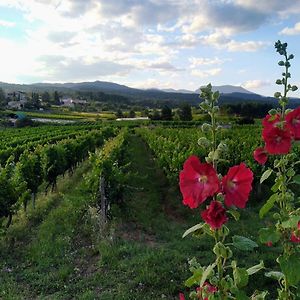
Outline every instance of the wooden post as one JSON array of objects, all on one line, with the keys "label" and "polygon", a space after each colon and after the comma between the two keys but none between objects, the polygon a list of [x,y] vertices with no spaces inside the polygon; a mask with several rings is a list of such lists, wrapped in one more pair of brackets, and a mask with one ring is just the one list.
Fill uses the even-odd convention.
[{"label": "wooden post", "polygon": [[100,178],[100,185],[99,189],[100,193],[100,197],[101,213],[102,217],[105,223],[107,220],[107,200],[105,194],[105,179],[103,175],[101,175]]}]

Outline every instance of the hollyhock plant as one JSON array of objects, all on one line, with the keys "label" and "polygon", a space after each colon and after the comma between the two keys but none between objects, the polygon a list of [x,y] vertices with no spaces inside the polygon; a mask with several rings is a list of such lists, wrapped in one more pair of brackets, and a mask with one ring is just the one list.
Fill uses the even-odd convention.
[{"label": "hollyhock plant", "polygon": [[282,128],[276,127],[264,128],[262,135],[265,142],[265,148],[269,154],[285,154],[289,153],[291,148],[292,142],[292,135],[290,130],[286,125]]},{"label": "hollyhock plant", "polygon": [[300,107],[297,108],[287,114],[285,120],[286,118],[286,121],[287,125],[293,134],[294,139],[296,140],[300,140]]},{"label": "hollyhock plant", "polygon": [[248,200],[249,194],[252,189],[253,173],[244,163],[239,164],[241,165],[235,166],[230,168],[227,174],[223,177],[222,182],[222,189],[225,195],[225,204],[229,207],[233,205],[239,208],[245,208],[246,204]]},{"label": "hollyhock plant", "polygon": [[[296,91],[297,87],[288,83],[291,76],[289,69],[291,65],[290,61],[295,57],[287,54],[287,43],[282,43],[278,40],[275,44],[276,51],[284,58],[277,63],[284,68],[281,79],[276,79],[276,84],[283,86],[283,93],[277,91],[274,96],[279,100],[279,108],[271,110],[263,121],[263,129],[262,136],[265,143],[265,149],[268,154],[277,155],[272,166],[268,167],[262,175],[260,181],[261,184],[272,175],[275,180],[271,187],[272,194],[259,211],[260,218],[262,218],[275,207],[277,211],[272,215],[274,222],[268,222],[268,227],[259,229],[259,238],[261,242],[270,246],[276,243],[281,249],[281,253],[276,259],[281,271],[269,272],[265,275],[274,278],[270,275],[276,273],[280,276],[273,277],[278,280],[278,286],[277,291],[278,295],[276,299],[283,300],[291,300],[298,299],[300,279],[299,273],[300,267],[300,254],[299,250],[300,236],[300,223],[299,194],[300,176],[297,172],[300,163],[298,154],[292,152],[294,142],[300,139],[300,106],[292,111],[285,109],[289,101],[287,94],[291,91]],[[258,150],[254,150],[254,157],[260,164],[260,154]]]},{"label": "hollyhock plant", "polygon": [[180,189],[183,196],[183,203],[191,208],[196,208],[202,203],[209,197],[214,195],[219,189],[219,182],[216,171],[211,164],[205,163],[200,163],[198,156],[191,156],[185,161],[183,169],[180,174]]},{"label": "hollyhock plant", "polygon": [[258,147],[253,153],[254,158],[259,164],[263,165],[267,162],[268,158],[267,152],[265,148],[263,147]]},{"label": "hollyhock plant", "polygon": [[201,214],[202,219],[208,224],[209,224],[212,229],[219,229],[224,224],[228,221],[228,217],[226,215],[226,211],[222,205],[219,201],[212,201],[205,211],[204,210]]},{"label": "hollyhock plant", "polygon": [[[230,209],[233,205],[239,208],[244,208],[248,199],[253,179],[253,173],[244,163],[230,168],[222,180],[222,175],[217,173],[217,164],[222,161],[221,157],[226,147],[225,141],[220,141],[218,146],[217,134],[220,129],[216,121],[216,114],[219,107],[215,105],[219,97],[219,92],[212,92],[212,87],[209,83],[208,87],[201,88],[201,98],[205,100],[200,105],[201,109],[210,115],[211,119],[211,124],[203,124],[202,129],[203,133],[207,135],[207,129],[210,133],[211,137],[211,142],[205,137],[201,137],[197,143],[207,149],[208,145],[210,151],[205,159],[206,163],[201,163],[199,159],[194,155],[188,158],[184,164],[183,169],[180,173],[179,179],[180,189],[183,196],[183,203],[191,208],[196,208],[206,201],[207,203],[206,207],[200,214],[204,222],[202,222],[188,229],[183,235],[184,237],[190,234],[194,234],[199,237],[203,235],[207,235],[213,238],[215,244],[212,250],[215,255],[215,261],[207,266],[202,266],[194,259],[189,261],[191,272],[194,274],[186,280],[185,285],[189,288],[198,287],[190,292],[190,298],[203,300],[214,299],[237,299],[236,296],[240,294],[240,280],[244,280],[247,286],[249,276],[264,268],[263,262],[249,269],[249,274],[242,273],[240,276],[241,268],[237,267],[236,261],[232,259],[233,253],[229,245],[241,250],[252,250],[258,246],[255,242],[245,237],[239,236],[232,236],[232,243],[225,243],[226,239],[229,235],[229,229],[226,225],[229,220],[229,214],[238,219],[239,213],[234,209]],[[265,293],[258,293],[260,299],[264,299]],[[231,275],[228,273],[232,271]]]}]

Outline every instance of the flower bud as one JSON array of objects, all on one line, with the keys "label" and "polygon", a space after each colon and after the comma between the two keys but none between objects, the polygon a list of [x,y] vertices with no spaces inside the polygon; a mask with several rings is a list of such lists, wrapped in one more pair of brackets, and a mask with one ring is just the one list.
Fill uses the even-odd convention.
[{"label": "flower bud", "polygon": [[272,115],[276,115],[277,114],[277,110],[276,109],[273,109],[269,110],[268,114]]},{"label": "flower bud", "polygon": [[204,125],[203,123],[201,127],[202,131],[203,132],[207,132],[211,130],[212,126],[210,124],[206,123],[204,123]]},{"label": "flower bud", "polygon": [[[278,64],[280,66],[284,66],[285,62],[284,64],[284,61],[279,61]],[[280,52],[280,54],[281,54],[281,53]]]},{"label": "flower bud", "polygon": [[293,91],[295,91],[299,88],[295,85],[293,85],[291,89]]},{"label": "flower bud", "polygon": [[288,58],[288,60],[295,58],[294,57],[293,53],[292,55],[291,53]]},{"label": "flower bud", "polygon": [[200,137],[198,140],[198,145],[204,148],[206,148],[210,147],[211,143],[208,139],[204,137]]},{"label": "flower bud", "polygon": [[282,96],[280,92],[276,92],[274,95],[275,98],[280,98]]},{"label": "flower bud", "polygon": [[276,80],[276,84],[281,85],[282,84],[282,80],[278,79]]}]

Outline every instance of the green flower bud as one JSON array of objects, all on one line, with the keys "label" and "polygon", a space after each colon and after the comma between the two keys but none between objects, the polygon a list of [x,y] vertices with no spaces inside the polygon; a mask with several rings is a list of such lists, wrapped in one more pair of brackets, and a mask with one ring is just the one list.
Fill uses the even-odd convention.
[{"label": "green flower bud", "polygon": [[282,96],[280,92],[276,92],[274,95],[275,98],[280,98]]},{"label": "green flower bud", "polygon": [[291,89],[293,91],[295,91],[299,88],[295,85],[293,85]]},{"label": "green flower bud", "polygon": [[286,109],[285,112],[285,114],[287,114],[293,110],[291,109]]},{"label": "green flower bud", "polygon": [[272,115],[276,115],[277,114],[277,110],[276,109],[273,109],[269,110],[268,114]]},{"label": "green flower bud", "polygon": [[282,80],[278,79],[276,80],[276,84],[281,85],[282,84]]},{"label": "green flower bud", "polygon": [[198,145],[204,148],[209,148],[211,144],[211,143],[208,139],[204,137],[200,137],[198,140]]},{"label": "green flower bud", "polygon": [[292,55],[291,53],[288,58],[288,60],[295,58],[294,57],[293,53]]},{"label": "green flower bud", "polygon": [[[279,61],[278,64],[280,66],[284,66],[285,62],[284,64],[284,61]],[[280,54],[281,54],[281,53],[280,52]]]},{"label": "green flower bud", "polygon": [[203,124],[202,124],[201,128],[202,132],[207,132],[211,130],[212,126],[210,124],[206,123],[205,123]]}]

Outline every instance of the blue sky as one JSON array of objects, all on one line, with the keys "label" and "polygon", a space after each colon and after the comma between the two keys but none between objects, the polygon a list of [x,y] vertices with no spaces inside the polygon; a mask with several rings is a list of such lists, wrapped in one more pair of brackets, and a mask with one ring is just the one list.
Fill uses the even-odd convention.
[{"label": "blue sky", "polygon": [[[279,39],[288,43],[288,50],[295,55],[291,70],[292,76],[291,83],[300,85],[300,0],[156,0],[0,0],[0,81],[20,83],[51,82],[110,81],[138,88],[169,88],[194,90],[210,82],[214,85],[230,84],[243,86],[251,91],[270,96],[281,88],[273,84],[281,74],[281,70],[277,63],[280,58],[274,49],[274,43]],[[300,97],[299,90],[292,95]]]}]

